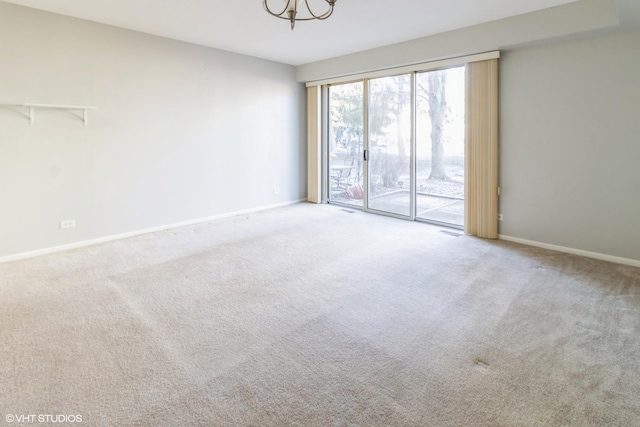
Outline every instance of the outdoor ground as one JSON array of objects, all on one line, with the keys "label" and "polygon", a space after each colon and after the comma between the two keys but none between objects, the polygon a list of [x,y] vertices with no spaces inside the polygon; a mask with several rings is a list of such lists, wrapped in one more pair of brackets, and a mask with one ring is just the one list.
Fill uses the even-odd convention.
[{"label": "outdoor ground", "polygon": [[[447,180],[428,179],[431,169],[431,159],[422,159],[418,161],[416,166],[417,176],[417,218],[447,223],[461,227],[464,223],[464,158],[459,156],[447,156],[445,160],[445,166],[448,176]],[[387,212],[403,215],[409,215],[410,196],[409,191],[409,176],[399,175],[397,182],[385,187],[380,181],[373,182],[370,189],[370,208]],[[360,171],[355,171],[353,180],[338,187],[334,185],[330,192],[330,202],[344,203],[356,207],[363,207],[363,197],[361,189],[362,181],[361,177],[357,183],[355,178],[363,176]],[[341,163],[341,159],[334,160]]]}]

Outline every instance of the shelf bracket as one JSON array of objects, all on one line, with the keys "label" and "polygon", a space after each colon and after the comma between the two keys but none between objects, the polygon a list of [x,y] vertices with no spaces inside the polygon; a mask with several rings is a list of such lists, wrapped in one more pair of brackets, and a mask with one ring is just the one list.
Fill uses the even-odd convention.
[{"label": "shelf bracket", "polygon": [[55,105],[43,104],[33,104],[29,103],[22,106],[29,108],[29,124],[33,125],[35,118],[35,109],[38,108],[54,109],[73,110],[82,110],[82,116],[83,126],[87,127],[88,121],[88,110],[97,109],[97,107],[81,106]]}]

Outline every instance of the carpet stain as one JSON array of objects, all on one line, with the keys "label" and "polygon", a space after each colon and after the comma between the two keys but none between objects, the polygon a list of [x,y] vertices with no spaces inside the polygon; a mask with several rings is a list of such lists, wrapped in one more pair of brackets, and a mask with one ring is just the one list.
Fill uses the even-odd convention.
[{"label": "carpet stain", "polygon": [[489,368],[489,364],[479,359],[476,359],[474,363],[474,368],[479,371],[484,372],[488,372]]}]

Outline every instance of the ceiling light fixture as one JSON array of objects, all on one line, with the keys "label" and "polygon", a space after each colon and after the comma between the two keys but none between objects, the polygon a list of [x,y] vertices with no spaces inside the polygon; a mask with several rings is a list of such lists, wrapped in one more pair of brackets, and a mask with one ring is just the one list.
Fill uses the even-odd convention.
[{"label": "ceiling light fixture", "polygon": [[[283,19],[289,20],[291,24],[291,28],[293,31],[296,21],[323,20],[328,18],[333,12],[334,6],[337,0],[322,0],[328,4],[329,8],[328,10],[321,14],[315,14],[309,4],[309,0],[275,0],[278,1],[282,1],[286,4],[284,8],[280,13],[273,12],[269,5],[270,0],[263,0],[263,5],[266,11],[273,16]],[[300,11],[300,7],[303,3],[306,7],[306,14],[305,12],[298,18],[298,12]]]}]

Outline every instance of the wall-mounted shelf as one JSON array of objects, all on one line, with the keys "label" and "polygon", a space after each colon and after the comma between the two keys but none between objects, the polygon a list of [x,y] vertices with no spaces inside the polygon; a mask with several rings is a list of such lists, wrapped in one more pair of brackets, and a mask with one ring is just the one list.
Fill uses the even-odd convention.
[{"label": "wall-mounted shelf", "polygon": [[88,110],[98,109],[97,107],[83,106],[56,105],[44,104],[26,103],[22,105],[29,108],[29,121],[30,125],[33,125],[35,118],[35,109],[39,108],[42,109],[54,109],[71,110],[75,110],[82,111],[82,118],[84,126],[87,126],[88,120]]}]

